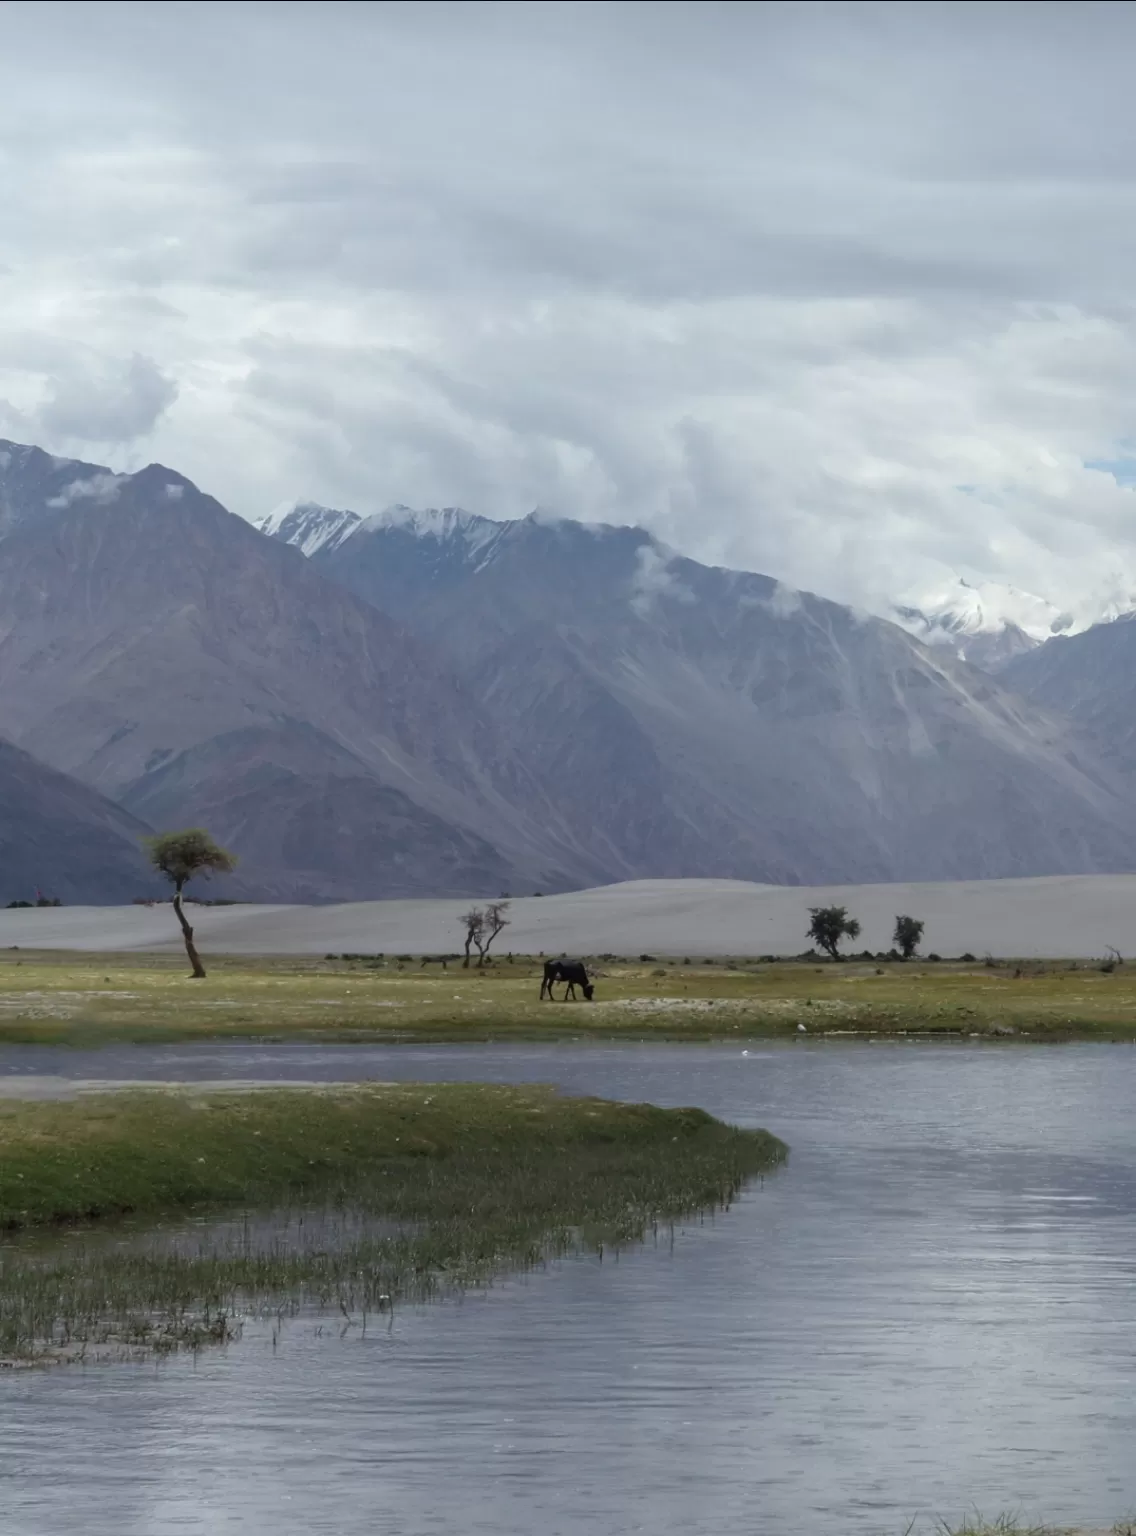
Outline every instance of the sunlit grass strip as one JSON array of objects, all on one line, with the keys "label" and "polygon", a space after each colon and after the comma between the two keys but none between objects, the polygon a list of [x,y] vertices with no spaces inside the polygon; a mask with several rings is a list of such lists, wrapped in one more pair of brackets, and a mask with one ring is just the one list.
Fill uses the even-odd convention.
[{"label": "sunlit grass strip", "polygon": [[0,1264],[0,1353],[10,1358],[44,1351],[77,1354],[89,1343],[173,1347],[226,1337],[240,1313],[311,1301],[362,1318],[401,1298],[425,1298],[444,1287],[480,1284],[503,1270],[530,1267],[552,1254],[636,1241],[660,1221],[727,1205],[748,1177],[781,1161],[786,1150],[772,1135],[725,1126],[702,1111],[561,1098],[550,1090],[451,1085],[403,1086],[330,1091],[290,1090],[226,1094],[155,1093],[118,1095],[66,1104],[7,1106],[0,1116],[0,1222],[28,1226],[126,1211],[164,1213],[204,1205],[254,1207],[337,1203],[402,1223],[403,1236],[353,1236],[311,1252],[276,1246],[271,1251],[109,1252],[104,1249],[42,1257],[17,1245]]},{"label": "sunlit grass strip", "polygon": [[428,1042],[584,1039],[734,1041],[756,1038],[811,1040],[821,1037],[898,1036],[924,1040],[1050,1041],[1136,1039],[1136,964],[1023,962],[1015,964],[788,963],[588,960],[597,982],[594,1004],[540,1001],[540,959],[515,957],[486,970],[464,971],[418,960],[217,959],[206,982],[193,984],[169,957],[16,956],[0,951],[0,1042],[98,1046],[120,1041],[155,1043],[212,1039]]}]

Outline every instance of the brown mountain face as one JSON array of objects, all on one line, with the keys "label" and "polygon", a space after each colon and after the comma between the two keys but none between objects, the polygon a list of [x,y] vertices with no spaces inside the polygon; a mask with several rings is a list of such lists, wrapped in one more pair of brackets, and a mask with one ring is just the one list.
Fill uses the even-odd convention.
[{"label": "brown mountain face", "polygon": [[639,876],[727,876],[789,883],[975,877],[1127,869],[1136,864],[1136,827],[1124,776],[1075,726],[893,625],[749,573],[709,568],[672,554],[642,531],[539,519],[500,524],[456,511],[360,519],[307,505],[258,533],[176,473],[155,465],[128,477],[0,443],[0,733],[157,828],[201,823],[241,856],[241,893],[287,900],[554,889]]},{"label": "brown mountain face", "polygon": [[1136,777],[1136,617],[1125,615],[1072,636],[1056,636],[1028,654],[1017,657],[1004,668],[1007,683],[1036,705],[1055,711],[1074,721],[1102,758],[1127,775]]},{"label": "brown mountain face", "polygon": [[48,767],[6,742],[0,741],[0,904],[15,900],[35,900],[38,892],[48,899],[58,898],[66,903],[110,901],[127,902],[137,897],[160,894],[140,841],[149,829],[141,821],[86,786]]},{"label": "brown mountain face", "polygon": [[[575,871],[563,867],[539,794],[452,674],[393,622],[320,573],[295,550],[265,538],[179,476],[158,466],[118,479],[84,465],[61,468],[44,454],[38,475],[24,465],[23,486],[5,488],[9,532],[0,542],[0,728],[24,748],[162,826],[201,821],[241,856],[243,882],[277,897],[500,889],[520,879],[563,884]],[[530,825],[525,799],[538,803],[541,819]]]},{"label": "brown mountain face", "polygon": [[304,538],[314,564],[431,640],[480,693],[507,739],[571,823],[580,846],[617,876],[707,875],[796,882],[958,878],[1133,867],[1136,833],[1122,783],[1069,723],[1017,698],[998,682],[893,625],[752,574],[706,567],[668,552],[642,531],[532,518],[502,525],[454,511],[416,515],[399,508],[317,541],[309,516]]}]

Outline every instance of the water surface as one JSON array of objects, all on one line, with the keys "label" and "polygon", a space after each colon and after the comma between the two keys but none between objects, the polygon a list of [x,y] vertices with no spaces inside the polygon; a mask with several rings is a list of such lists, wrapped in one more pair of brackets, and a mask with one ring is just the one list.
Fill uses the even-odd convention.
[{"label": "water surface", "polygon": [[468,1079],[558,1082],[564,1089],[702,1107],[780,1133],[793,1147],[789,1167],[749,1189],[729,1214],[612,1260],[574,1259],[462,1301],[399,1311],[390,1330],[342,1336],[334,1321],[296,1320],[273,1350],[268,1327],[249,1326],[240,1345],[187,1360],[9,1375],[0,1379],[0,1531],[5,1536],[309,1536],[625,1533],[815,1536],[823,1530],[900,1533],[911,1516],[1011,1508],[1061,1521],[1105,1524],[1136,1506],[1136,1134],[1136,1050],[1128,1046],[1049,1048],[909,1045],[685,1046],[341,1047],[209,1045],[78,1053],[31,1047],[0,1051],[0,1074],[116,1079]]}]

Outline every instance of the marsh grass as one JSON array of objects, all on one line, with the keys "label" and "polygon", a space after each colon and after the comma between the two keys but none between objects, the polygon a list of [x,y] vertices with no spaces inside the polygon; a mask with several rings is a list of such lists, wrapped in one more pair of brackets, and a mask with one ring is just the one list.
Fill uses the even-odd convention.
[{"label": "marsh grass", "polygon": [[[941,1536],[1104,1536],[1104,1533],[1089,1533],[1085,1528],[1025,1523],[1015,1515],[1003,1514],[990,1522],[977,1516],[965,1519],[959,1526],[943,1521],[936,1522]],[[1109,1536],[1136,1536],[1136,1528],[1131,1521],[1123,1520],[1112,1525]]]},{"label": "marsh grass", "polygon": [[540,961],[529,957],[505,958],[484,971],[441,970],[438,963],[380,961],[373,957],[318,959],[212,959],[206,982],[189,982],[183,960],[165,955],[103,957],[0,952],[0,1041],[92,1045],[120,1040],[156,1043],[197,1039],[299,1039],[431,1042],[568,1039],[700,1040],[793,1037],[821,1038],[890,1035],[930,1039],[1136,1039],[1136,965],[1101,966],[1032,962],[1008,964],[758,962],[740,958],[725,963],[591,959],[598,980],[595,1004],[539,1001]]},{"label": "marsh grass", "polygon": [[[785,1149],[772,1135],[728,1127],[701,1111],[561,1098],[550,1090],[451,1085],[399,1085],[319,1092],[292,1089],[238,1093],[130,1093],[64,1104],[7,1104],[0,1112],[0,1224],[35,1235],[48,1225],[133,1213],[170,1213],[198,1208],[291,1209],[291,1229],[266,1241],[203,1236],[195,1250],[157,1235],[152,1246],[69,1240],[54,1248],[23,1237],[0,1254],[0,1355],[9,1359],[82,1357],[89,1350],[188,1348],[230,1337],[245,1316],[315,1305],[359,1325],[398,1302],[485,1283],[502,1271],[526,1269],[573,1251],[618,1248],[682,1216],[726,1207],[748,1177],[781,1161]],[[314,1207],[331,1214],[303,1229],[302,1214]]]}]

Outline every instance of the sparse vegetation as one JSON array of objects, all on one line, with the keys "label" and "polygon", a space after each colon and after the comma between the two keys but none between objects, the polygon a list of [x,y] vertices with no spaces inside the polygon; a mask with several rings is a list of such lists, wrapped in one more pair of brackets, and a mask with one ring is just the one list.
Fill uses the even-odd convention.
[{"label": "sparse vegetation", "polygon": [[907,915],[897,915],[893,936],[893,943],[903,961],[908,961],[913,957],[922,941],[925,925],[923,921]]},{"label": "sparse vegetation", "polygon": [[810,923],[807,936],[835,961],[842,958],[839,953],[839,944],[846,938],[853,940],[859,936],[861,929],[858,920],[849,917],[844,906],[810,908]]},{"label": "sparse vegetation", "polygon": [[184,967],[172,953],[103,956],[0,950],[0,1042],[67,1043],[86,1046],[123,1039],[153,1043],[204,1038],[422,1042],[555,1039],[694,1040],[796,1037],[798,1023],[806,1023],[811,1038],[899,1034],[921,1039],[973,1037],[1041,1041],[1136,1038],[1136,966],[1103,973],[1095,963],[1025,961],[996,967],[928,956],[905,965],[846,959],[838,966],[820,963],[815,953],[800,961],[700,961],[674,966],[581,956],[598,985],[596,1002],[587,1009],[550,1009],[539,1001],[542,961],[525,955],[481,971],[443,970],[437,956],[418,958],[399,969],[393,958],[369,955],[273,959],[213,958],[208,982],[186,983]]},{"label": "sparse vegetation", "polygon": [[192,967],[192,979],[205,979],[206,973],[194,943],[194,932],[185,915],[183,904],[183,891],[189,880],[201,876],[208,878],[211,874],[230,872],[236,865],[235,856],[217,844],[206,830],[194,828],[160,834],[144,839],[152,866],[174,885],[173,908],[181,929],[186,951]]},{"label": "sparse vegetation", "polygon": [[508,914],[510,902],[507,897],[487,904],[484,908],[472,907],[459,920],[465,932],[463,969],[468,969],[471,962],[471,950],[476,947],[478,954],[477,966],[480,970],[485,966],[492,943],[510,922]]}]

